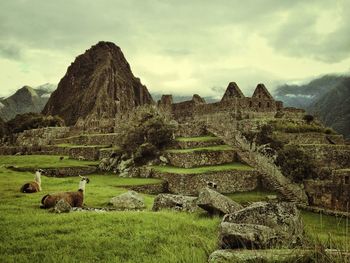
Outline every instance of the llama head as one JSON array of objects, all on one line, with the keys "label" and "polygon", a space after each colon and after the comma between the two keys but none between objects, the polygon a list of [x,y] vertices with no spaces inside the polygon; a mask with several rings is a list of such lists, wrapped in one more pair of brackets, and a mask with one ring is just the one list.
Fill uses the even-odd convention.
[{"label": "llama head", "polygon": [[89,181],[91,180],[87,177],[79,175],[80,179],[81,177],[81,182],[84,181],[87,183],[91,182]]}]

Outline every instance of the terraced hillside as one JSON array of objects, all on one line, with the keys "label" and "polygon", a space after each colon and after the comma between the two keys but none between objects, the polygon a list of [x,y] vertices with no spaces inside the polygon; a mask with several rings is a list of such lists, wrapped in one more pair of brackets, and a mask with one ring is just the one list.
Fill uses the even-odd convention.
[{"label": "terraced hillside", "polygon": [[165,150],[163,158],[167,163],[159,166],[153,166],[154,176],[168,181],[168,188],[171,193],[190,195],[197,195],[200,190],[209,185],[215,185],[217,191],[224,193],[251,191],[259,187],[259,173],[253,168],[240,161],[236,150],[230,146],[225,144],[220,138],[204,133],[197,136],[177,137],[177,148]]}]

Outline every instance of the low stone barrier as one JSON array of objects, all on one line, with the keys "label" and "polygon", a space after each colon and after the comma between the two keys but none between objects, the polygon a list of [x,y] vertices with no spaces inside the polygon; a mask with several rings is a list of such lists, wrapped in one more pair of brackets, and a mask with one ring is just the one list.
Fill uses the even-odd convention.
[{"label": "low stone barrier", "polygon": [[176,146],[181,149],[184,149],[202,147],[213,146],[220,145],[224,144],[222,140],[218,138],[216,139],[215,139],[204,141],[176,141]]},{"label": "low stone barrier", "polygon": [[[45,171],[44,175],[50,177],[72,177],[82,175],[86,175],[94,173],[98,171],[98,168],[95,166],[82,166],[80,167],[71,167],[51,168],[43,168],[41,169]],[[7,168],[15,171],[24,172],[34,172],[38,168],[18,167],[7,167]]]},{"label": "low stone barrier", "polygon": [[122,188],[126,188],[140,193],[147,194],[151,194],[153,195],[163,193],[167,193],[168,191],[168,184],[166,181],[162,181],[164,182],[154,184],[150,184],[140,185],[134,186],[136,185],[125,186],[121,186]]},{"label": "low stone barrier", "polygon": [[81,159],[83,158],[85,160],[94,161],[99,159],[99,152],[100,148],[98,147],[74,147],[69,150],[69,157],[73,159]]},{"label": "low stone barrier", "polygon": [[236,151],[232,150],[215,151],[211,151],[201,150],[202,151],[182,152],[167,152],[163,155],[169,160],[170,165],[178,167],[187,168],[216,165],[234,162],[237,160],[237,156]]},{"label": "low stone barrier", "polygon": [[195,174],[186,174],[164,173],[153,170],[152,171],[153,177],[158,178],[165,179],[168,183],[168,189],[170,193],[188,195],[198,195],[199,191],[204,188],[208,186],[208,182],[214,182],[217,186],[216,191],[223,193],[230,193],[239,192],[250,191],[254,190],[259,187],[260,183],[260,177],[259,173],[255,170],[248,171],[236,170],[216,172],[209,173]]}]

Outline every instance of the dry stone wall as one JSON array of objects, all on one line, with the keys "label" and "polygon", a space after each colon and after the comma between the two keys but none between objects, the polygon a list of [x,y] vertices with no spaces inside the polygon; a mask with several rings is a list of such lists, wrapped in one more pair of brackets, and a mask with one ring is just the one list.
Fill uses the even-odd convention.
[{"label": "dry stone wall", "polygon": [[157,171],[153,171],[153,177],[165,179],[168,183],[168,188],[169,192],[174,194],[193,195],[195,196],[198,195],[199,191],[207,186],[209,182],[214,182],[217,186],[217,191],[221,193],[231,193],[238,192],[251,191],[259,187],[260,180],[260,176],[258,172],[254,170],[249,171],[233,170],[228,171],[224,171],[212,173],[194,174],[185,174],[163,173]]},{"label": "dry stone wall", "polygon": [[32,146],[49,145],[55,139],[64,137],[69,133],[70,129],[69,127],[49,127],[47,128],[43,128],[37,129],[27,130],[22,133],[18,134],[15,144],[19,146],[24,146],[28,147]]},{"label": "dry stone wall", "polygon": [[198,150],[198,151],[178,153],[179,152],[169,152],[165,153],[165,157],[169,160],[169,164],[173,166],[185,168],[189,168],[203,166],[208,166],[229,163],[233,162],[237,160],[237,154],[235,150],[212,151]]}]

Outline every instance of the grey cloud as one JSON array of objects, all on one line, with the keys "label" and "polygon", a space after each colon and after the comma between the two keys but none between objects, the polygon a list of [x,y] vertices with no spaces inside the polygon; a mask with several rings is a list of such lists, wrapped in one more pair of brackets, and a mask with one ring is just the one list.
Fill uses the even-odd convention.
[{"label": "grey cloud", "polygon": [[12,44],[0,43],[0,57],[6,58],[8,59],[17,60],[21,59],[22,55],[22,52],[20,48]]},{"label": "grey cloud", "polygon": [[[332,1],[327,3],[328,5],[323,4],[319,5],[313,4],[306,4],[303,9],[292,10],[288,15],[288,19],[283,23],[274,31],[267,32],[263,33],[268,40],[271,46],[278,52],[286,54],[290,56],[311,58],[329,63],[339,62],[350,57],[350,18],[348,14],[350,10],[350,4],[345,1],[343,2]],[[335,9],[339,8],[338,4],[343,3],[334,20],[339,19],[339,26],[332,32],[325,34],[316,30],[316,24],[320,11]]]}]

